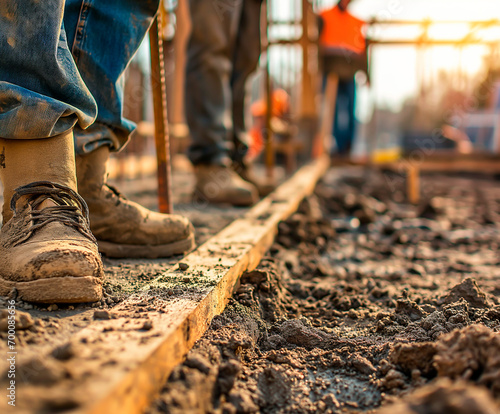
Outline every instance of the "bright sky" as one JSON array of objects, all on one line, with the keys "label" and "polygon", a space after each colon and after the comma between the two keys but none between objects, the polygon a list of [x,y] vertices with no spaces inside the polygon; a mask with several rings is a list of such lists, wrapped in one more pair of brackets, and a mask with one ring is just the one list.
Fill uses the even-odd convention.
[{"label": "bright sky", "polygon": [[[352,13],[364,19],[375,17],[385,20],[456,20],[460,21],[500,19],[500,0],[357,0],[349,6]],[[417,92],[417,53],[415,48],[398,46],[383,46],[375,48],[372,71],[373,77],[373,90],[378,102],[397,110],[406,97],[413,95]],[[482,58],[488,49],[482,46],[475,46],[464,50],[462,57],[458,48],[448,46],[432,47],[426,52],[424,58],[426,75],[431,76],[441,70],[451,70],[461,68],[464,72],[473,74],[478,72],[482,66]],[[460,39],[467,33],[468,25],[444,25],[434,27],[430,33],[431,37],[444,39]],[[407,33],[412,30],[396,29],[400,32],[386,32],[391,36],[414,37],[419,32]],[[500,39],[499,29],[488,33],[495,38]],[[367,99],[368,91],[360,91],[362,99]],[[376,36],[384,36],[383,32],[378,32]]]},{"label": "bright sky", "polygon": [[428,18],[439,20],[483,20],[500,19],[500,0],[356,0],[350,6],[353,13],[361,17],[368,18],[374,16],[386,19],[407,19],[418,20]]}]

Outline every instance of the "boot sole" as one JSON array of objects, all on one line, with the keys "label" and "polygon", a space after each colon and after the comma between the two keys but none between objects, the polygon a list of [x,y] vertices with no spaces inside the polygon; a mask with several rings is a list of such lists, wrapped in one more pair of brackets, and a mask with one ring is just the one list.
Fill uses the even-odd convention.
[{"label": "boot sole", "polygon": [[84,277],[58,277],[22,282],[8,281],[0,277],[0,295],[7,296],[13,288],[16,288],[18,295],[17,297],[27,302],[44,303],[73,303],[94,302],[99,301],[102,297],[102,279],[90,276]]},{"label": "boot sole", "polygon": [[99,252],[108,257],[113,258],[141,258],[150,259],[163,258],[182,254],[192,250],[195,246],[195,238],[193,234],[186,239],[163,245],[129,245],[112,243],[98,240],[98,246]]}]

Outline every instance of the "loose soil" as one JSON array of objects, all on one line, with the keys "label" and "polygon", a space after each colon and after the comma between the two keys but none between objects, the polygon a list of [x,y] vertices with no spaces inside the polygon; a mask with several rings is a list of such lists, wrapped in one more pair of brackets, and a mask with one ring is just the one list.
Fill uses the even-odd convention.
[{"label": "loose soil", "polygon": [[367,174],[355,168],[329,172],[315,192],[287,222],[281,223],[275,244],[256,270],[243,276],[239,290],[223,313],[214,319],[208,331],[171,375],[160,396],[149,409],[147,413],[337,413],[378,412],[386,414],[487,414],[500,412],[500,254],[500,181],[488,177],[432,175],[422,177],[422,201],[418,207],[406,203],[403,178],[391,173]]},{"label": "loose soil", "polygon": [[[500,182],[486,177],[432,175],[422,177],[423,202],[414,208],[405,202],[403,178],[390,173],[365,175],[362,169],[331,170],[311,196],[287,222],[281,224],[276,242],[256,271],[243,275],[240,288],[223,314],[215,318],[209,330],[172,374],[157,401],[148,409],[148,413],[336,413],[373,412],[405,414],[479,414],[499,412],[500,390],[500,287],[499,283],[500,205]],[[130,310],[123,302],[180,259],[165,260],[126,261],[104,260],[106,271],[106,295],[102,302],[93,305],[37,306],[17,301],[19,372],[27,382],[32,400],[20,401],[30,411],[52,413],[81,406],[89,395],[74,393],[75,384],[107,375],[113,366],[129,370],[120,335],[134,335],[146,345],[157,333],[153,313],[160,312],[164,302],[189,293],[196,285],[182,282],[167,299],[160,296],[145,296]],[[182,196],[176,204],[197,226],[197,240],[202,242],[244,212],[240,210],[183,204]],[[152,208],[155,202],[154,185],[127,189],[123,182],[117,186],[132,198]],[[77,342],[70,340],[96,320],[100,328]],[[108,332],[104,322],[117,317],[127,319],[121,328]],[[0,351],[5,352],[5,314],[0,312]],[[0,363],[0,382],[5,379],[5,361]],[[5,307],[5,298],[0,298],[0,309]]]},{"label": "loose soil", "polygon": [[[22,352],[22,360],[28,360],[33,356],[50,354],[59,347],[65,346],[74,335],[91,325],[95,319],[106,319],[106,313],[120,306],[124,300],[137,293],[156,278],[172,268],[183,256],[177,256],[169,258],[149,260],[141,259],[112,259],[103,257],[105,275],[103,299],[98,303],[68,304],[64,305],[58,304],[38,305],[18,300],[14,291],[9,297],[0,297],[0,352],[7,352],[6,331],[7,300],[12,298],[16,299],[17,316],[19,320],[16,336],[17,351]],[[194,184],[194,177],[188,169],[174,171],[174,191],[175,213],[187,216],[196,228],[196,244],[200,245],[244,213],[247,209],[197,204],[191,204],[190,199]],[[133,180],[113,180],[109,183],[115,186],[130,199],[137,202],[150,209],[158,211],[157,198],[157,183],[155,177],[146,176]],[[0,363],[0,382],[7,363],[3,359]],[[19,329],[21,318],[28,321]],[[99,316],[101,311],[103,316]]]},{"label": "loose soil", "polygon": [[[207,294],[212,288],[214,281],[200,271],[183,268],[182,264],[173,266],[181,257],[167,259],[149,260],[114,260],[103,258],[105,273],[104,287],[105,293],[102,301],[92,304],[59,304],[35,305],[18,300],[15,289],[7,297],[0,297],[0,352],[7,356],[7,314],[5,310],[8,299],[15,299],[16,315],[16,412],[56,413],[75,409],[86,410],[114,389],[114,385],[122,380],[145,358],[153,354],[182,307],[191,306]],[[197,243],[201,244],[228,224],[245,213],[246,209],[189,202],[194,182],[193,174],[189,171],[175,170],[174,175],[174,200],[176,213],[186,215],[195,225]],[[156,181],[151,177],[145,177],[141,180],[123,181],[112,183],[130,198],[149,208],[156,209]],[[8,360],[4,357],[0,362],[0,388],[8,387],[7,373],[9,368]]]}]

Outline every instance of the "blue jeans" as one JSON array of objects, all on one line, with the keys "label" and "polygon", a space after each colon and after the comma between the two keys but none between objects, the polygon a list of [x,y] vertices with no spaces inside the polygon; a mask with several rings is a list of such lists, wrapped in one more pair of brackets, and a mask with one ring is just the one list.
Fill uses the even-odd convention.
[{"label": "blue jeans", "polygon": [[114,150],[120,149],[126,142],[135,125],[122,117],[123,85],[123,72],[145,36],[158,7],[159,0],[0,0],[0,137],[10,139],[32,139],[52,137],[75,128],[75,147],[77,153],[87,153],[102,145],[108,145]]},{"label": "blue jeans", "polygon": [[349,155],[354,141],[356,123],[355,112],[356,85],[354,79],[349,80],[339,80],[334,120],[333,131],[337,147],[337,153],[340,155]]},{"label": "blue jeans", "polygon": [[[260,18],[261,0],[190,0],[192,31],[187,50],[186,83],[186,116],[192,139],[188,154],[193,164],[202,164],[223,165],[233,161],[241,163],[248,149],[245,131],[245,85],[249,76],[256,68],[260,53]],[[231,119],[230,126],[225,120]]]}]

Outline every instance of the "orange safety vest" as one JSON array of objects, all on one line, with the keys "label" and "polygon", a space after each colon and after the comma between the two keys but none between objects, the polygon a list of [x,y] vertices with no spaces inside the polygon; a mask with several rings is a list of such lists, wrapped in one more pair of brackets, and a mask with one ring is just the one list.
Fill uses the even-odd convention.
[{"label": "orange safety vest", "polygon": [[340,7],[336,6],[320,13],[320,16],[323,20],[324,24],[322,32],[319,39],[321,46],[328,48],[338,48],[347,49],[357,53],[363,53],[366,48],[365,37],[363,33],[363,29],[365,22],[351,15],[347,10],[341,12]]}]

